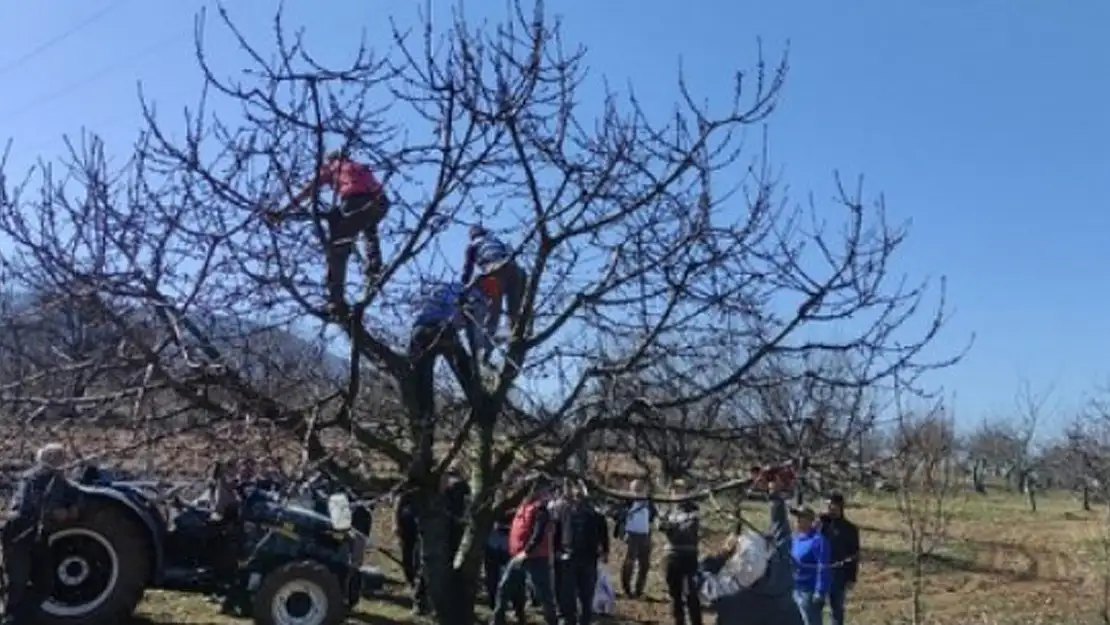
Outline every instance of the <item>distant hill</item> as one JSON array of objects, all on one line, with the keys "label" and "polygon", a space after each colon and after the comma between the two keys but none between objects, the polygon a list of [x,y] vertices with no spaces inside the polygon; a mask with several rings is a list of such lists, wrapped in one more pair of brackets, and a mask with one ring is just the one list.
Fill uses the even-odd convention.
[{"label": "distant hill", "polygon": [[[67,356],[75,361],[101,356],[119,344],[120,332],[115,326],[92,311],[81,311],[79,305],[28,294],[8,292],[0,295],[0,380],[13,381],[25,375],[30,368],[41,369],[44,363],[64,364]],[[347,360],[331,352],[319,340],[311,340],[286,328],[267,326],[257,320],[209,313],[191,319],[238,372],[254,382],[261,384],[279,379],[290,380],[307,378],[337,380],[345,377],[349,369]],[[150,336],[152,345],[165,337],[164,324],[154,319],[154,311],[137,310],[124,313],[136,317],[132,329],[141,332],[145,326],[156,336]],[[172,344],[163,354],[168,363],[184,363],[182,349]],[[185,346],[194,360],[200,359],[199,346],[192,336],[185,334]]]}]

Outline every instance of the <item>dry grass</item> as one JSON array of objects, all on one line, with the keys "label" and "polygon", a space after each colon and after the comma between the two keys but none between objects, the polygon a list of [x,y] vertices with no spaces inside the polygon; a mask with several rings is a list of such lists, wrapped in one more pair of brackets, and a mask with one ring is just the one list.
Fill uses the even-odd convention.
[{"label": "dry grass", "polygon": [[[982,498],[975,495],[956,502],[949,540],[929,563],[925,597],[930,623],[960,625],[983,623],[1021,624],[1050,623],[1055,625],[1096,622],[1101,563],[1107,561],[1100,554],[1098,538],[1102,524],[1101,513],[1082,513],[1074,500],[1063,496],[1045,497],[1037,514],[1028,512],[1018,497],[999,495]],[[864,555],[860,582],[849,602],[850,621],[862,625],[886,625],[902,622],[909,600],[909,557],[899,532],[899,517],[892,499],[862,498],[850,514],[862,528]],[[150,623],[233,623],[217,616],[213,607],[199,598],[151,591],[139,612]],[[616,623],[668,623],[670,619],[660,579],[653,574],[646,600],[618,599],[618,616],[606,620]],[[410,623],[405,589],[395,582],[384,600],[363,601],[350,623]],[[376,532],[389,553],[387,515],[380,514]],[[385,567],[394,581],[401,578],[396,566],[381,554],[376,554],[377,562]],[[756,520],[759,510],[751,508],[749,517]],[[719,533],[708,537],[709,541],[720,540]],[[539,615],[532,615],[532,622],[539,623]]]}]

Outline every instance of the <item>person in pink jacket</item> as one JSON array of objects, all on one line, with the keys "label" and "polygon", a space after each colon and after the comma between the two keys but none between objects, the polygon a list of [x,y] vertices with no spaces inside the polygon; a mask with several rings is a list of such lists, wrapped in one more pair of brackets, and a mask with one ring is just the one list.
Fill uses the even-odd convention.
[{"label": "person in pink jacket", "polygon": [[266,218],[273,223],[290,218],[312,217],[311,211],[293,211],[295,207],[311,197],[323,187],[331,186],[338,202],[331,210],[321,215],[328,227],[326,262],[326,281],[329,305],[333,309],[346,308],[345,292],[348,263],[356,239],[361,236],[365,242],[367,282],[374,282],[382,270],[383,261],[378,229],[388,210],[390,203],[382,185],[369,165],[353,160],[345,149],[329,153],[313,179],[304,185],[285,208],[266,213]]}]

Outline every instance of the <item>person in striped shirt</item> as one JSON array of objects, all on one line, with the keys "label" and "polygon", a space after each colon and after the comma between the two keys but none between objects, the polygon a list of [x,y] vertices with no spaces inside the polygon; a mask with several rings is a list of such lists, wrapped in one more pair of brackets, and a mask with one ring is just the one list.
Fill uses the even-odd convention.
[{"label": "person in striped shirt", "polygon": [[[490,298],[491,305],[484,329],[491,342],[488,346],[492,351],[492,341],[499,327],[503,305],[509,319],[511,334],[519,322],[527,274],[515,260],[514,253],[508,245],[480,225],[474,225],[469,228],[469,242],[466,249],[461,279],[464,284],[469,284],[478,272],[477,286]],[[484,360],[488,363],[491,351],[484,353]]]},{"label": "person in striped shirt", "polygon": [[[660,516],[657,525],[666,539],[664,547],[664,576],[670,598],[674,625],[702,625],[703,621],[697,577],[699,564],[700,531],[700,513],[697,503],[691,499],[674,505]],[[677,479],[672,482],[672,497],[688,496],[689,490],[685,481]]]}]

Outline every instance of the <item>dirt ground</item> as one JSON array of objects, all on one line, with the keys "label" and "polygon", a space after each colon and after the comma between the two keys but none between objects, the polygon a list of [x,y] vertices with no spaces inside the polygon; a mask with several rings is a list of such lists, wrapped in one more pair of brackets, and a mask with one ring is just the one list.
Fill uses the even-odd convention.
[{"label": "dirt ground", "polygon": [[[1110,560],[1101,544],[1107,525],[1105,512],[1083,513],[1077,501],[1064,495],[1044,497],[1036,514],[1028,511],[1019,497],[1000,494],[988,496],[967,495],[952,503],[953,516],[948,537],[927,564],[924,598],[928,622],[945,625],[1000,624],[1065,624],[1102,622],[1097,618],[1103,574]],[[910,559],[895,501],[888,498],[860,498],[848,512],[862,528],[863,556],[860,582],[849,600],[849,622],[861,625],[888,625],[903,622],[910,606]],[[390,541],[389,514],[379,513],[375,532],[382,550],[371,557],[389,573],[392,582],[382,600],[363,601],[348,622],[385,624],[413,622],[397,565],[391,560],[398,555]],[[222,618],[204,600],[171,593],[149,592],[140,610],[141,623],[176,624],[242,622]],[[669,623],[669,611],[660,577],[652,573],[647,598],[638,601],[619,597],[615,615],[603,620],[612,623]],[[624,553],[618,543],[612,570]],[[748,519],[756,520],[761,511],[752,507]],[[719,533],[706,539],[711,543],[722,539]],[[540,623],[539,614],[532,614],[531,623]],[[707,614],[706,624],[714,622],[711,614]]]}]

